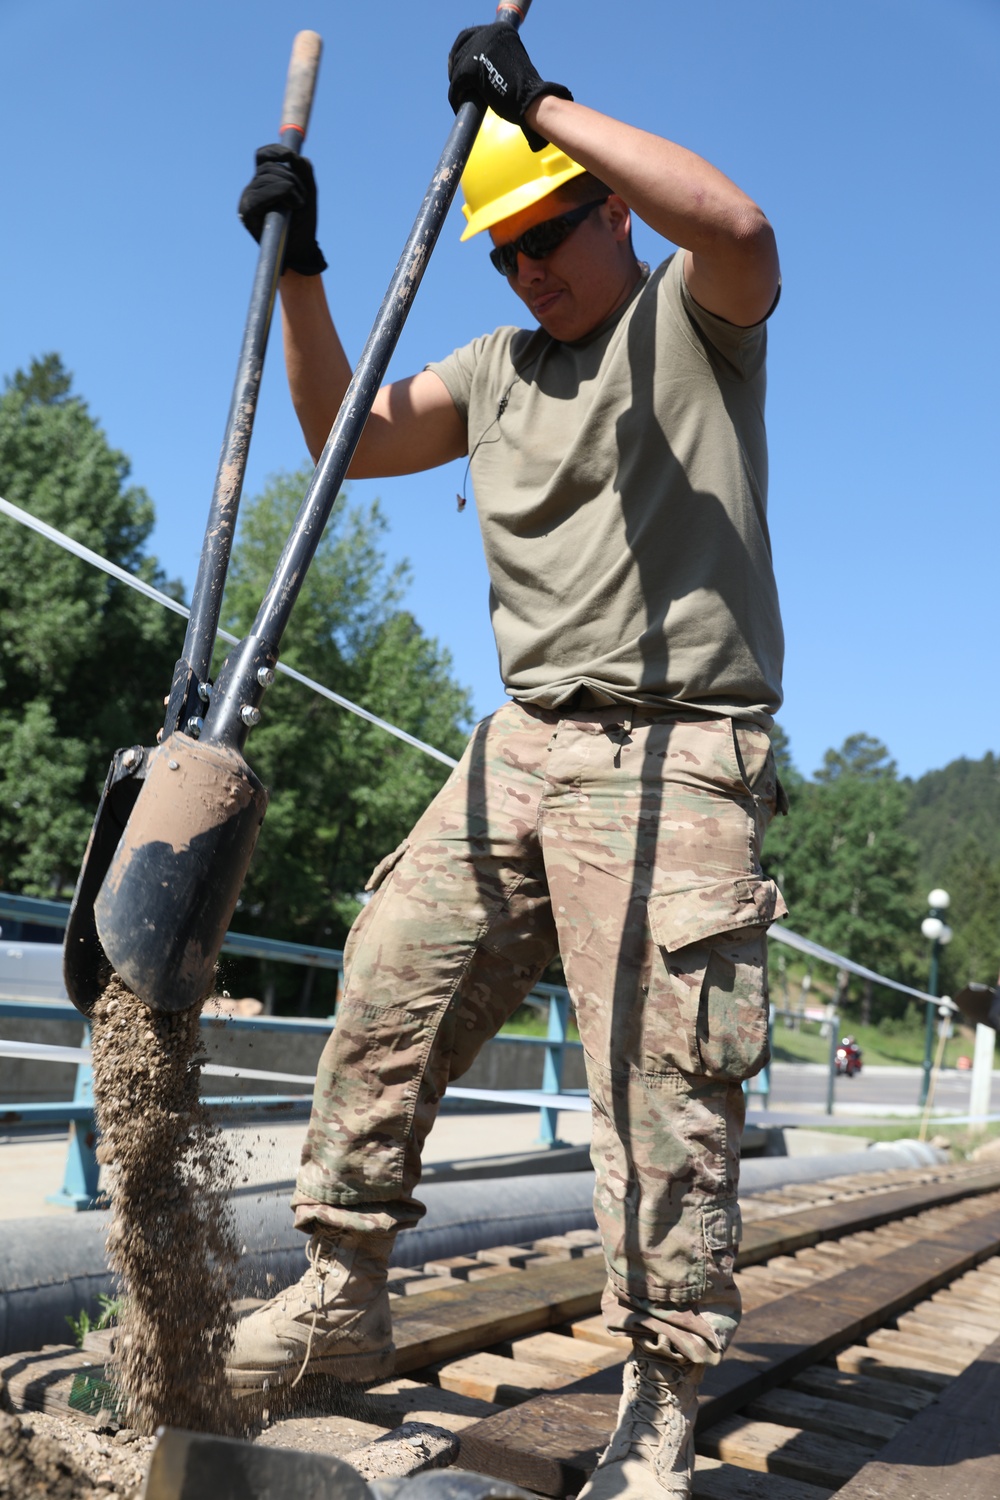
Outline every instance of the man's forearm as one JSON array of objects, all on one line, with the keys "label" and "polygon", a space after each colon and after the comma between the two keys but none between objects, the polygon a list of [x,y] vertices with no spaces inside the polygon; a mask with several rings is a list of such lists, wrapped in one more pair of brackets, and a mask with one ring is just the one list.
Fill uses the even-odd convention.
[{"label": "man's forearm", "polygon": [[321,277],[300,275],[286,270],[280,281],[285,362],[291,396],[308,447],[314,461],[318,460],[349,383],[352,371],[331,317]]},{"label": "man's forearm", "polygon": [[696,298],[733,322],[748,323],[766,315],[777,289],[779,270],[773,231],[763,211],[738,186],[703,158],[676,143],[616,120],[577,103],[545,95],[529,107],[525,116],[532,127],[619,194],[650,227],[689,253],[687,279]]},{"label": "man's forearm", "polygon": [[767,223],[758,206],[719,170],[693,152],[666,139],[621,122],[574,102],[546,95],[530,107],[526,115],[531,126],[620,194],[646,223],[675,244],[696,252],[709,251],[724,237],[744,238],[757,222]]}]

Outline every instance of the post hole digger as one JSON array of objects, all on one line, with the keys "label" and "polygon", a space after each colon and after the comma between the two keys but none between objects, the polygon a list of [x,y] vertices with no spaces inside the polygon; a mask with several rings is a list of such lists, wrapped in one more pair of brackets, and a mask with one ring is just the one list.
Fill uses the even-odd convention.
[{"label": "post hole digger", "polygon": [[[210,512],[182,657],[176,666],[159,746],[122,749],[113,758],[79,878],[66,934],[64,965],[68,994],[83,1014],[90,1014],[112,970],[153,1010],[183,1011],[199,1003],[211,985],[215,963],[238,899],[266,809],[267,792],[243,755],[248,732],[261,718],[261,701],[274,676],[281,638],[422,278],[484,115],[481,105],[469,100],[458,112],[273,577],[248,635],[230,652],[213,686],[208,676],[269,321],[283,253],[287,215],[268,215],[224,449]],[[309,93],[298,90],[299,115],[283,119],[282,141],[301,143],[319,51],[315,37]],[[500,0],[496,18],[517,28],[531,0]]]}]

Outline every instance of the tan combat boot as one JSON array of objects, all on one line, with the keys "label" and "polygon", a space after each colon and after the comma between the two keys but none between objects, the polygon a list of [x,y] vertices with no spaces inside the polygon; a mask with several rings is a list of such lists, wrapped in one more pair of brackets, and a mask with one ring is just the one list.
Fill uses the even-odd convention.
[{"label": "tan combat boot", "polygon": [[617,1428],[591,1477],[578,1496],[578,1500],[664,1500],[668,1497],[690,1497],[694,1458],[694,1429],[697,1412],[697,1392],[704,1366],[685,1363],[678,1365],[654,1358],[637,1350],[624,1366],[623,1390]]},{"label": "tan combat boot", "polygon": [[386,1274],[395,1233],[324,1230],[315,1231],[306,1250],[309,1267],[301,1279],[236,1324],[233,1347],[227,1358],[227,1377],[231,1386],[244,1391],[297,1383],[303,1374],[327,1374],[347,1382],[367,1382],[392,1373],[394,1351]]}]

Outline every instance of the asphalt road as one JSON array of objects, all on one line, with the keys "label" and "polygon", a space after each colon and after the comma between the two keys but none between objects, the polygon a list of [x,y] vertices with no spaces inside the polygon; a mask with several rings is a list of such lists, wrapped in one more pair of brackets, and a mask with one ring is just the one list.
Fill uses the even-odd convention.
[{"label": "asphalt road", "polygon": [[[913,1067],[886,1067],[863,1067],[861,1074],[851,1078],[841,1077],[835,1081],[834,1114],[905,1114],[917,1111],[923,1070]],[[822,1065],[775,1063],[770,1070],[770,1109],[825,1109],[828,1073]],[[934,1115],[959,1115],[968,1113],[972,1072],[949,1069],[941,1072],[936,1083],[933,1102]],[[993,1071],[990,1110],[1000,1114],[1000,1071]]]}]

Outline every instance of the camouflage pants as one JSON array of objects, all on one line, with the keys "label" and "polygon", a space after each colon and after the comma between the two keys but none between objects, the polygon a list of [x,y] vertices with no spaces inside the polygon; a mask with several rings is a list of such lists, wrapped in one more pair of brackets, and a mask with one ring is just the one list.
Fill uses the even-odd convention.
[{"label": "camouflage pants", "polygon": [[615,706],[565,715],[509,704],[477,726],[463,759],[403,844],[374,871],[372,893],[347,940],[344,997],[321,1061],[295,1198],[297,1223],[381,1228],[414,1222],[424,1210],[411,1196],[420,1177],[420,1151],[444,1092],[521,1003],[557,950],[561,954],[584,1049],[592,1105],[595,1208],[609,1269],[605,1311],[610,1327],[642,1339],[665,1355],[715,1363],[740,1318],[732,1270],[739,1234],[738,1157],[744,1110],[741,1082],[767,1062],[766,925],[784,910],[778,890],[760,872],[760,842],[775,805],[776,781],[767,733],[725,718],[649,715]]}]

